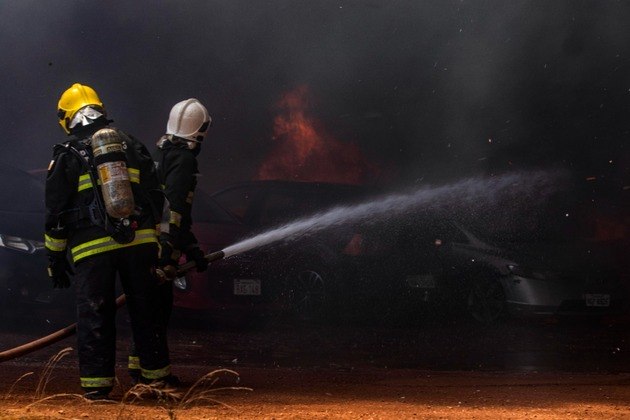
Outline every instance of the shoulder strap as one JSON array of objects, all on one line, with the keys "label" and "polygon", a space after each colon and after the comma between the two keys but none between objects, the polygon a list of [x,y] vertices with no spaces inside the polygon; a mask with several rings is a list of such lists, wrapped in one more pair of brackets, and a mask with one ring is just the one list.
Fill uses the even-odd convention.
[{"label": "shoulder strap", "polygon": [[92,163],[91,154],[87,149],[87,147],[83,150],[84,154],[69,142],[64,145],[80,162],[89,175],[93,188],[93,201],[88,207],[89,217],[93,223],[102,227],[108,232],[108,216],[106,212],[104,203],[98,189],[98,177],[95,169]]}]

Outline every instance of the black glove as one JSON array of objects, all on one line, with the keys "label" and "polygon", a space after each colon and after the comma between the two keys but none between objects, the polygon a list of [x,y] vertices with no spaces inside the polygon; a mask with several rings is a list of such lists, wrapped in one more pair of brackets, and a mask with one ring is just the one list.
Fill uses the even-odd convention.
[{"label": "black glove", "polygon": [[64,252],[59,254],[49,254],[48,274],[51,280],[52,280],[53,288],[66,288],[70,287],[70,275],[75,274]]},{"label": "black glove", "polygon": [[172,266],[177,267],[179,257],[181,254],[181,252],[175,249],[171,243],[171,242],[165,240],[161,240],[159,244],[160,245],[159,254],[158,266],[161,267]]},{"label": "black glove", "polygon": [[197,272],[203,272],[207,270],[209,262],[205,257],[204,252],[198,247],[193,247],[186,250],[185,253],[187,262],[190,261],[195,261],[196,267]]}]

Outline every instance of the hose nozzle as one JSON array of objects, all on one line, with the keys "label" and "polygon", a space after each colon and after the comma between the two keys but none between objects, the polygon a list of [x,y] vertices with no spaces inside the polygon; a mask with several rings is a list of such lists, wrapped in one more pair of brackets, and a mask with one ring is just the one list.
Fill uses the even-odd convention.
[{"label": "hose nozzle", "polygon": [[[173,281],[179,276],[184,275],[188,271],[196,266],[196,261],[189,261],[177,267],[171,265],[156,269],[156,275],[160,284],[166,281]],[[212,253],[205,255],[205,258],[209,263],[223,259],[225,257],[225,253],[222,251],[217,251]]]},{"label": "hose nozzle", "polygon": [[218,251],[206,255],[205,257],[208,261],[210,263],[224,258],[225,257],[225,253],[222,251]]}]

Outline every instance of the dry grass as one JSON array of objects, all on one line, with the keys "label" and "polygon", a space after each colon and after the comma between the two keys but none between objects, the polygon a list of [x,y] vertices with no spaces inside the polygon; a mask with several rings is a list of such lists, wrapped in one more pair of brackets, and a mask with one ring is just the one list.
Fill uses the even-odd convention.
[{"label": "dry grass", "polygon": [[204,403],[210,403],[213,405],[220,405],[235,411],[236,409],[220,401],[215,395],[225,391],[253,391],[253,389],[247,387],[233,386],[216,386],[221,379],[226,378],[236,383],[240,380],[239,374],[235,371],[227,369],[219,369],[210,372],[198,379],[187,391],[183,393],[174,388],[166,386],[162,383],[152,384],[137,384],[126,392],[122,399],[118,418],[121,418],[128,404],[140,400],[149,399],[156,400],[161,408],[165,409],[171,419],[176,418],[176,410],[181,410],[193,405],[200,405]]},{"label": "dry grass", "polygon": [[[129,409],[138,401],[150,401],[155,403],[155,407],[165,411],[170,419],[176,419],[177,410],[183,410],[191,406],[208,404],[221,406],[236,411],[236,409],[222,402],[218,397],[222,392],[231,391],[253,391],[251,388],[227,385],[222,385],[222,382],[238,384],[240,380],[239,374],[235,371],[227,369],[218,369],[210,372],[201,377],[189,388],[184,391],[170,387],[163,383],[147,384],[137,384],[125,392],[120,402],[113,400],[90,400],[79,394],[67,393],[62,393],[46,396],[46,388],[52,379],[54,370],[59,361],[74,349],[68,346],[55,355],[47,362],[39,376],[33,395],[33,402],[22,408],[28,413],[34,406],[45,403],[49,403],[54,400],[71,401],[90,404],[119,404],[120,408],[115,418],[124,418],[125,410]],[[31,376],[35,372],[27,372],[14,382],[3,399],[8,400],[11,396],[17,384],[27,377]]]},{"label": "dry grass", "polygon": [[232,408],[214,398],[214,395],[220,392],[228,390],[249,391],[254,391],[250,388],[234,386],[226,386],[214,387],[221,378],[220,375],[231,376],[237,384],[240,380],[239,374],[235,371],[227,369],[220,369],[208,373],[195,382],[187,391],[179,402],[179,408],[183,408],[201,402],[210,402]]},{"label": "dry grass", "polygon": [[23,379],[29,376],[34,374],[34,372],[29,372],[24,374],[14,382],[8,391],[3,398],[3,399],[7,400],[10,398],[13,391],[17,384]]},{"label": "dry grass", "polygon": [[52,376],[53,371],[59,361],[73,350],[72,347],[66,347],[60,351],[50,359],[45,366],[40,376],[35,393],[35,398],[42,398],[45,392],[46,387],[50,381]]},{"label": "dry grass", "polygon": [[[50,383],[54,369],[60,360],[67,355],[73,350],[70,346],[63,349],[53,356],[46,364],[39,377],[33,397],[36,401],[28,406],[30,406],[37,403],[42,400],[50,399],[51,397],[44,397],[47,385]],[[18,378],[11,386],[2,399],[6,400],[10,399],[15,387],[25,378],[34,374],[34,372],[27,372]],[[61,394],[64,395],[76,395],[74,394]]]}]

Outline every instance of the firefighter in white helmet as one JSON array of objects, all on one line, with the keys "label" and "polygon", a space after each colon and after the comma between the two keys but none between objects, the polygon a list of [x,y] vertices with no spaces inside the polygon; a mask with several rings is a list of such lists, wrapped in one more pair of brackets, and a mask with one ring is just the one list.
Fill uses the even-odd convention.
[{"label": "firefighter in white helmet", "polygon": [[[77,331],[81,387],[85,390],[87,398],[106,399],[115,384],[115,283],[118,275],[126,295],[134,340],[139,357],[142,378],[147,382],[170,379],[170,365],[166,338],[155,324],[159,291],[155,273],[158,250],[156,226],[159,222],[162,202],[159,194],[150,194],[160,188],[151,155],[140,141],[109,125],[104,106],[92,87],[75,83],[61,95],[58,105],[59,123],[69,137],[67,141],[55,146],[47,174],[45,198],[46,205],[45,244],[50,263],[48,270],[55,288],[69,287],[71,274],[76,292],[78,324]],[[126,195],[124,202],[113,203],[119,193]],[[112,204],[119,204],[120,213],[112,215]]]},{"label": "firefighter in white helmet", "polygon": [[199,173],[197,159],[204,138],[211,123],[211,119],[206,108],[196,99],[192,98],[180,102],[174,105],[170,112],[165,135],[158,141],[156,155],[156,165],[159,179],[169,204],[168,219],[168,225],[160,234],[161,253],[160,258],[160,266],[176,264],[182,252],[188,261],[195,260],[198,271],[204,271],[207,267],[207,262],[191,229],[193,223],[191,213],[193,199]]},{"label": "firefighter in white helmet", "polygon": [[[193,223],[191,213],[193,199],[199,173],[197,160],[204,138],[211,123],[211,119],[206,108],[195,97],[174,104],[170,112],[165,133],[157,143],[157,149],[154,156],[159,180],[168,204],[168,208],[164,216],[159,240],[160,246],[159,267],[176,266],[180,257],[184,255],[187,261],[195,261],[197,271],[201,272],[207,269],[208,263],[191,229]],[[172,282],[166,282],[161,286],[162,304],[160,305],[162,312],[160,323],[165,333],[170,318],[173,300]],[[129,358],[128,368],[132,379],[138,376],[137,358],[133,354]]]}]

